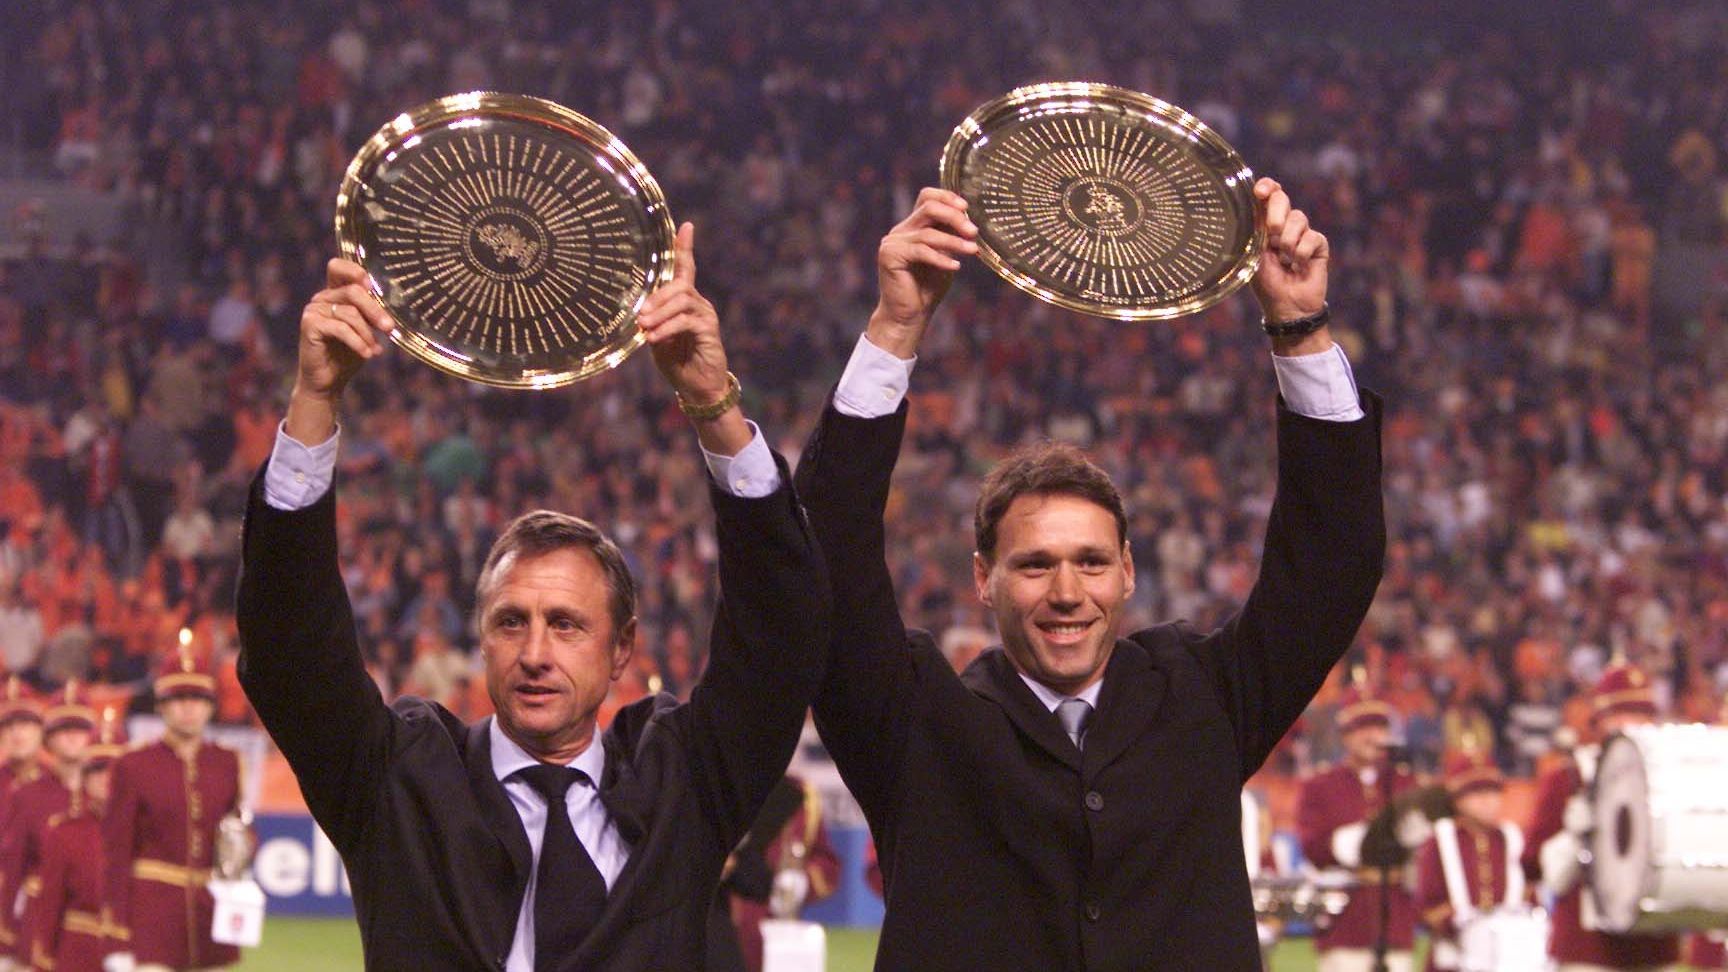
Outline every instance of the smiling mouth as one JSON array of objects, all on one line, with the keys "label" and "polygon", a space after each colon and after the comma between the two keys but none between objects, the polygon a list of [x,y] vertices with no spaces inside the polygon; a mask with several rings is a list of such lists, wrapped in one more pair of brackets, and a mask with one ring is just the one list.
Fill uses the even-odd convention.
[{"label": "smiling mouth", "polygon": [[1049,640],[1060,642],[1070,642],[1078,640],[1096,623],[1092,621],[1081,622],[1057,621],[1039,622],[1036,627]]}]

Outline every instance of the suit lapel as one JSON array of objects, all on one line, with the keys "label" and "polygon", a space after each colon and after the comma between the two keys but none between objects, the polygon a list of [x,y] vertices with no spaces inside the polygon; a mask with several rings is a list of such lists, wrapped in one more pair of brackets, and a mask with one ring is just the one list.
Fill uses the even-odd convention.
[{"label": "suit lapel", "polygon": [[471,790],[475,795],[481,814],[489,829],[500,841],[513,866],[513,903],[519,904],[525,892],[532,866],[532,851],[520,817],[495,774],[491,757],[490,719],[482,719],[468,728],[466,744],[466,760]]},{"label": "suit lapel", "polygon": [[620,835],[632,847],[626,863],[609,891],[606,906],[597,925],[588,933],[577,950],[559,963],[561,969],[574,970],[592,968],[596,956],[604,953],[617,933],[639,915],[632,913],[642,903],[638,887],[660,875],[649,873],[655,866],[665,866],[658,859],[657,848],[648,847],[643,841],[654,819],[655,796],[639,775],[632,759],[633,748],[623,736],[628,732],[636,732],[638,746],[645,728],[629,722],[631,713],[627,709],[600,738],[608,760],[599,788],[599,795]]},{"label": "suit lapel", "polygon": [[984,652],[962,673],[961,680],[975,694],[995,702],[1023,736],[1027,737],[1056,759],[1078,772],[1081,768],[1081,754],[1062,728],[1057,718],[1029,689],[1002,649],[998,647]]},{"label": "suit lapel", "polygon": [[1088,779],[1120,757],[1145,732],[1158,711],[1168,687],[1168,677],[1152,660],[1146,649],[1134,640],[1119,640],[1107,666],[1097,708],[1088,727],[1084,762]]},{"label": "suit lapel", "polygon": [[652,824],[655,808],[654,794],[650,793],[638,774],[625,744],[614,731],[607,731],[601,738],[607,754],[607,766],[599,788],[599,796],[623,839],[632,846],[639,844]]}]

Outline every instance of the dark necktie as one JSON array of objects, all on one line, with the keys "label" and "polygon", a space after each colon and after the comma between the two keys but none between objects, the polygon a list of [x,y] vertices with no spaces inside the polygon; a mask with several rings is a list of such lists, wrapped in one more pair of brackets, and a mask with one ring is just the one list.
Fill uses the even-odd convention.
[{"label": "dark necktie", "polygon": [[1063,700],[1057,707],[1055,712],[1065,731],[1078,749],[1084,750],[1084,740],[1093,706],[1082,700],[1072,698]]},{"label": "dark necktie", "polygon": [[521,771],[517,774],[547,800],[547,816],[536,874],[534,910],[535,934],[535,969],[540,972],[554,968],[558,960],[574,952],[591,929],[598,923],[608,893],[605,881],[574,832],[565,800],[569,787],[589,778],[580,770],[562,766],[541,764]]}]

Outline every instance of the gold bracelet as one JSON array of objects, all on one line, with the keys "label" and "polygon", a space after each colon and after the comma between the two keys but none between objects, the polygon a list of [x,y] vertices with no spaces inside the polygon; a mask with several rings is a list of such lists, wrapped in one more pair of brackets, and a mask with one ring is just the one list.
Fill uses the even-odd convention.
[{"label": "gold bracelet", "polygon": [[674,392],[679,409],[688,417],[697,421],[708,421],[717,418],[738,405],[741,398],[741,382],[730,370],[727,374],[728,386],[726,393],[718,400],[708,404],[694,404],[685,399],[679,392]]}]

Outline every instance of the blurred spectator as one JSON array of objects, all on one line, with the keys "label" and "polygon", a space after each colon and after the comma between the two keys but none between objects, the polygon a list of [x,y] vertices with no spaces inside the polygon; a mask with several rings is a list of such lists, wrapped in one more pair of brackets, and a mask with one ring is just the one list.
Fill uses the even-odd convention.
[{"label": "blurred spectator", "polygon": [[[1447,738],[1494,733],[1503,764],[1527,771],[1581,713],[1571,701],[1616,652],[1646,665],[1681,711],[1701,711],[1728,688],[1728,352],[1728,291],[1719,279],[1672,281],[1659,272],[1680,251],[1725,265],[1728,14],[1710,2],[1589,7],[1566,33],[1524,27],[1498,14],[1420,46],[1365,7],[1351,33],[1321,39],[1305,25],[1192,21],[1180,5],[1107,2],[1087,18],[1035,3],[881,1],[838,15],[814,0],[764,0],[614,7],[578,18],[513,3],[268,3],[257,0],[22,1],[7,75],[22,145],[62,179],[122,200],[177,251],[50,244],[39,206],[14,213],[23,243],[0,262],[0,654],[12,672],[87,666],[96,674],[143,677],[185,626],[216,659],[232,659],[227,604],[244,490],[272,446],[304,301],[321,285],[335,190],[353,150],[399,110],[456,89],[485,86],[548,96],[608,124],[644,159],[704,239],[704,275],[768,434],[796,449],[873,301],[875,242],[910,206],[954,124],[977,103],[1020,83],[1083,75],[1147,90],[1196,110],[1284,184],[1334,242],[1333,320],[1364,384],[1386,395],[1388,574],[1350,661],[1409,712],[1418,760],[1433,766]],[[1108,325],[1037,303],[975,266],[961,275],[920,360],[912,419],[889,510],[895,535],[918,537],[891,564],[905,610],[960,666],[993,636],[972,602],[970,504],[979,474],[1012,445],[1047,435],[1082,441],[1125,491],[1140,578],[1128,623],[1175,615],[1207,628],[1235,609],[1253,581],[1272,483],[1266,345],[1242,299],[1169,325]],[[475,712],[487,704],[468,674],[473,581],[497,526],[540,505],[571,510],[608,526],[644,583],[643,646],[614,695],[688,691],[702,667],[714,597],[714,541],[701,513],[702,469],[674,406],[638,361],[561,393],[507,394],[451,380],[396,353],[349,389],[341,434],[343,564],[369,669],[386,695],[418,689]],[[1331,757],[1333,686],[1276,758],[1285,772]],[[1681,314],[1664,287],[1697,287],[1702,309]],[[222,719],[245,719],[243,699],[223,694]]]}]

